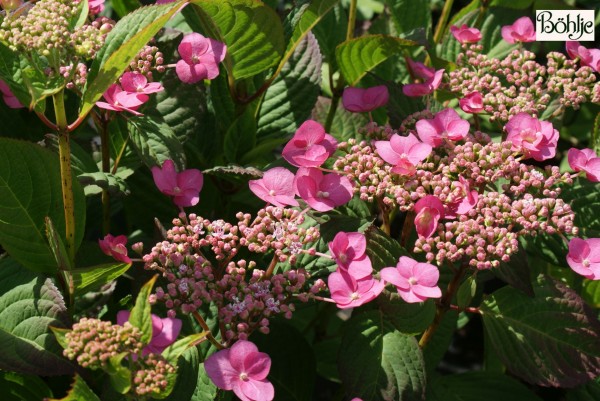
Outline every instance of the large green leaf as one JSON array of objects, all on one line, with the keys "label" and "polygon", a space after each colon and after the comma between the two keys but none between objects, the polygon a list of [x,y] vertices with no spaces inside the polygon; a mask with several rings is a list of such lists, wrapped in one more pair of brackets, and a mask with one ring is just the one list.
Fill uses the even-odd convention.
[{"label": "large green leaf", "polygon": [[185,154],[181,143],[171,128],[164,122],[158,121],[146,116],[129,119],[128,126],[131,142],[143,163],[149,168],[157,165],[160,166],[167,160],[172,160],[182,170],[185,166]]},{"label": "large green leaf", "polygon": [[278,16],[274,10],[259,1],[247,0],[195,0],[191,2],[197,7],[205,31],[215,39],[225,43],[227,47],[227,54],[224,62],[228,73],[237,79],[253,76],[274,66],[278,63],[283,53],[284,47],[283,29]]},{"label": "large green leaf", "polygon": [[324,58],[329,65],[331,71],[337,71],[338,67],[335,57],[335,49],[338,44],[346,40],[346,35],[348,20],[346,10],[340,2],[334,6],[332,10],[324,16],[312,30],[318,41]]},{"label": "large green leaf", "polygon": [[[59,233],[64,237],[65,230],[64,215],[58,157],[51,152],[35,144],[0,137],[0,243],[6,251],[25,267],[34,271],[51,273],[56,272],[56,263],[46,238],[45,229],[45,218],[50,217]],[[83,236],[85,224],[85,199],[81,187],[74,179],[73,184],[75,211],[75,244],[78,248]]]},{"label": "large green leaf", "polygon": [[52,280],[36,274],[25,269],[11,258],[4,258],[0,262],[0,369],[29,374],[46,376],[67,374],[73,372],[73,366],[62,355],[62,350],[48,326],[66,327],[68,323],[68,313],[63,297]]},{"label": "large green leaf", "polygon": [[416,46],[415,42],[385,35],[367,35],[358,38],[343,42],[336,49],[336,59],[342,73],[347,83],[351,86],[355,85],[371,70],[389,58],[399,54],[405,47],[412,46]]},{"label": "large green leaf", "polygon": [[66,396],[60,399],[50,399],[47,401],[100,401],[100,398],[92,391],[84,380],[76,373],[74,380],[74,382],[71,388],[68,392]]},{"label": "large green leaf", "polygon": [[346,325],[339,356],[339,370],[341,380],[348,395],[372,401],[383,400],[423,400],[425,395],[425,370],[423,356],[415,338],[400,332],[378,311],[369,311],[352,317]]},{"label": "large green leaf", "polygon": [[424,28],[426,32],[430,31],[432,23],[431,18],[431,0],[385,0],[390,10],[391,18],[397,33],[401,35],[409,33],[414,30],[420,28]]},{"label": "large green leaf", "polygon": [[600,383],[597,377],[596,379],[576,388],[570,390],[566,392],[566,401],[596,401],[600,399]]},{"label": "large green leaf", "polygon": [[378,297],[377,301],[379,308],[385,316],[394,326],[399,332],[410,334],[420,333],[424,332],[433,321],[436,311],[435,303],[432,299],[419,303],[408,303],[400,299],[395,288],[393,293]]},{"label": "large green leaf", "polygon": [[561,196],[571,207],[575,214],[574,224],[580,228],[580,235],[587,237],[591,237],[600,236],[600,193],[598,183],[589,182],[585,177],[580,177],[575,179],[571,188],[565,188]]},{"label": "large green leaf", "polygon": [[46,383],[39,376],[25,375],[21,375],[14,372],[10,372],[0,371],[0,387],[2,390],[3,401],[37,401],[52,397],[52,392]]},{"label": "large green leaf", "polygon": [[[22,72],[28,65],[25,57],[11,50],[4,44],[0,42],[0,78],[5,81],[10,88],[11,92],[16,96],[23,105],[30,105],[32,103],[32,98],[23,81],[23,77]],[[43,111],[42,103],[40,103],[36,110]]]},{"label": "large green leaf", "polygon": [[111,84],[115,83],[120,76],[141,49],[180,8],[184,2],[180,1],[163,5],[153,5],[137,9],[120,20],[107,36],[104,45],[99,51],[88,73],[87,84],[83,92],[81,108],[79,113],[80,117],[85,116]]},{"label": "large green leaf", "polygon": [[499,357],[509,370],[519,377],[529,382],[546,386],[572,387],[583,383],[600,374],[600,323],[578,294],[563,284],[541,275],[534,285],[535,298],[530,298],[512,287],[504,287],[487,298],[481,306],[481,310],[485,329]]},{"label": "large green leaf", "polygon": [[[344,141],[350,138],[354,138],[358,140],[364,139],[363,135],[358,133],[358,129],[366,125],[369,121],[365,113],[351,113],[344,108],[341,102],[338,102],[333,121],[329,133],[339,141]],[[331,103],[331,99],[324,97],[319,97],[315,107],[314,114],[315,119],[323,125],[326,124],[328,114],[330,111]]]},{"label": "large green leaf", "polygon": [[374,225],[372,225],[364,232],[367,240],[367,254],[371,260],[374,269],[378,271],[385,267],[395,267],[397,264],[401,256],[408,256],[408,252],[400,245],[398,241],[392,238]]},{"label": "large green leaf", "polygon": [[321,56],[318,44],[313,34],[308,34],[298,45],[279,75],[266,92],[259,110],[258,125],[258,138],[278,138],[291,136],[297,129],[310,115],[320,91],[321,77]]},{"label": "large green leaf", "polygon": [[97,291],[104,285],[114,280],[122,275],[131,267],[131,263],[108,263],[105,264],[89,267],[74,269],[72,272],[76,296],[81,296],[88,292]]},{"label": "large green leaf", "polygon": [[224,140],[224,146],[223,151],[225,158],[228,162],[236,163],[256,145],[256,123],[254,114],[251,108],[247,108],[244,113],[237,118],[231,125],[227,131]]},{"label": "large green leaf", "polygon": [[143,285],[138,294],[136,300],[134,307],[131,312],[129,319],[131,325],[138,328],[142,334],[140,341],[145,345],[149,344],[152,337],[152,329],[151,306],[149,302],[149,298],[158,275],[154,275],[153,278]]}]

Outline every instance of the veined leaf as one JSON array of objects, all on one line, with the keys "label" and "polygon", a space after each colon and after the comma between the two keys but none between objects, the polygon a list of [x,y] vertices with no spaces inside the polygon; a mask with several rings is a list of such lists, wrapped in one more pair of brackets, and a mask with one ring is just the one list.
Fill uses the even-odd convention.
[{"label": "veined leaf", "polygon": [[279,62],[284,50],[283,28],[275,11],[261,2],[250,0],[195,0],[191,2],[196,6],[205,31],[215,39],[225,43],[227,47],[227,54],[224,62],[228,73],[236,79],[240,79],[253,76],[274,66]]},{"label": "veined leaf", "polygon": [[511,372],[530,383],[547,386],[574,387],[600,375],[600,323],[576,292],[562,284],[544,276],[540,276],[534,286],[535,298],[530,298],[512,287],[505,287],[497,291],[482,303],[481,310],[485,329],[498,356]]},{"label": "veined leaf", "polygon": [[156,275],[141,287],[136,300],[134,307],[131,312],[129,319],[131,325],[138,328],[142,333],[140,340],[144,345],[149,344],[152,337],[152,329],[151,306],[148,300],[158,275]]},{"label": "veined leaf", "polygon": [[141,49],[183,5],[185,1],[180,1],[163,5],[153,5],[140,8],[122,18],[115,26],[107,36],[104,45],[99,51],[88,73],[87,84],[83,91],[81,108],[79,114],[80,118],[87,115],[96,102],[102,95],[120,76]]},{"label": "veined leaf", "polygon": [[102,192],[102,189],[106,189],[112,195],[129,195],[130,191],[127,184],[124,179],[114,174],[97,171],[96,172],[79,174],[77,178],[79,182],[84,188],[84,192],[86,196],[96,195]]},{"label": "veined leaf", "polygon": [[129,368],[122,365],[123,359],[131,355],[127,352],[123,352],[110,358],[106,370],[109,375],[112,387],[118,392],[122,394],[128,393],[131,388],[131,377],[132,373]]},{"label": "veined leaf", "polygon": [[415,46],[416,42],[385,35],[366,35],[341,43],[336,49],[336,59],[342,73],[347,83],[351,86],[355,85],[371,70],[389,58],[399,53],[404,48],[410,46]]},{"label": "veined leaf", "polygon": [[432,23],[431,18],[431,0],[386,0],[386,3],[390,9],[391,19],[394,25],[396,32],[402,36],[418,28],[424,28],[428,35],[430,32]]},{"label": "veined leaf", "polygon": [[[14,52],[2,43],[0,43],[0,78],[5,81],[10,88],[11,92],[16,96],[23,105],[30,105],[32,101],[31,95],[24,84],[22,74],[23,69],[27,68],[28,64],[24,57],[15,52]],[[39,103],[35,110],[42,112],[44,111],[43,105],[46,103]]]},{"label": "veined leaf", "polygon": [[398,241],[392,238],[374,225],[372,225],[364,232],[367,240],[367,254],[371,260],[374,269],[378,271],[385,267],[395,267],[399,260],[400,256],[408,256],[408,252],[400,245]]},{"label": "veined leaf", "polygon": [[131,267],[131,263],[107,263],[105,264],[82,268],[77,268],[72,271],[75,291],[75,296],[81,296],[88,292],[96,291],[105,284],[116,279],[126,272]]},{"label": "veined leaf", "polygon": [[146,116],[135,118],[128,119],[128,126],[131,142],[143,163],[149,168],[157,165],[161,167],[165,160],[172,160],[182,170],[185,166],[185,154],[181,143],[171,128],[166,123],[156,121]]},{"label": "veined leaf", "polygon": [[21,375],[14,372],[10,372],[0,371],[0,387],[2,390],[3,401],[37,401],[52,397],[52,392],[46,383],[39,377],[31,375]]},{"label": "veined leaf", "polygon": [[93,392],[82,378],[76,373],[72,387],[68,392],[66,396],[60,399],[50,399],[47,401],[100,401],[100,398]]},{"label": "veined leaf", "polygon": [[248,107],[243,114],[238,117],[231,125],[225,134],[223,151],[225,158],[228,162],[234,163],[239,162],[242,156],[252,150],[256,143],[256,122],[254,117],[254,113],[251,107]]},{"label": "veined leaf", "polygon": [[117,14],[118,16],[122,18],[136,9],[142,7],[142,5],[139,0],[112,0],[111,3],[113,9]]}]

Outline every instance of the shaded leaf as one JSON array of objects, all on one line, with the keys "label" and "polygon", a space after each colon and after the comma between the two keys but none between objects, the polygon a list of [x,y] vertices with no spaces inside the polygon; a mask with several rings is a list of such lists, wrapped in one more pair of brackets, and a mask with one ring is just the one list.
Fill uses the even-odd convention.
[{"label": "shaded leaf", "polygon": [[143,163],[150,168],[154,166],[161,166],[167,160],[171,160],[182,170],[185,166],[185,156],[182,145],[171,128],[166,123],[157,121],[148,117],[130,118],[128,123],[131,142]]},{"label": "shaded leaf", "polygon": [[372,225],[364,232],[367,239],[367,254],[371,260],[374,269],[378,271],[385,267],[395,267],[399,260],[400,256],[409,256],[408,252],[400,245],[398,241],[392,238],[374,225]]},{"label": "shaded leaf", "polygon": [[123,352],[110,358],[107,365],[105,369],[109,375],[111,384],[114,389],[118,392],[122,394],[128,393],[131,388],[131,378],[132,372],[126,367],[122,365],[122,361],[131,355],[127,352]]},{"label": "shaded leaf", "polygon": [[189,348],[194,346],[198,344],[204,340],[208,333],[208,332],[195,333],[197,334],[190,335],[178,340],[165,349],[161,354],[168,362],[172,364],[176,364],[180,356]]},{"label": "shaded leaf", "polygon": [[2,390],[3,401],[38,401],[52,397],[52,392],[46,383],[40,378],[36,376],[26,375],[21,375],[14,372],[10,372],[0,371],[0,387]]},{"label": "shaded leaf", "polygon": [[86,196],[96,195],[101,193],[104,188],[112,195],[129,195],[130,191],[127,184],[124,179],[114,174],[97,171],[98,172],[78,174],[77,179],[84,189],[84,192]]},{"label": "shaded leaf", "polygon": [[531,281],[531,274],[525,250],[520,249],[517,254],[512,254],[509,263],[500,262],[500,266],[491,270],[494,275],[515,288],[519,289],[528,296],[533,296],[534,293]]},{"label": "shaded leaf", "polygon": [[[341,142],[353,138],[360,140],[364,139],[363,135],[358,132],[369,121],[365,113],[352,113],[344,109],[342,103],[339,102],[336,109],[329,133]],[[319,97],[313,112],[313,118],[323,125],[326,124],[327,118],[331,105],[331,99],[323,97]]]},{"label": "shaded leaf", "polygon": [[385,1],[389,8],[392,22],[393,22],[396,32],[402,36],[418,28],[424,28],[426,32],[430,32],[432,23],[431,18],[431,0],[387,0]]},{"label": "shaded leaf", "polygon": [[137,296],[134,307],[131,311],[129,319],[131,325],[138,328],[142,334],[140,340],[144,345],[148,345],[152,338],[152,329],[151,306],[148,300],[158,275],[155,275],[141,288]]},{"label": "shaded leaf", "polygon": [[450,310],[443,315],[441,322],[433,335],[423,349],[423,354],[428,375],[434,372],[447,351],[451,344],[454,333],[458,325],[458,311]]},{"label": "shaded leaf", "polygon": [[251,108],[247,108],[244,113],[235,120],[226,132],[224,140],[224,146],[223,150],[225,158],[229,162],[235,163],[239,161],[242,156],[253,148],[256,143],[256,123],[253,111]]},{"label": "shaded leaf", "polygon": [[47,401],[100,401],[100,398],[93,392],[82,378],[76,373],[72,388],[68,392],[66,396],[60,399],[51,399]]},{"label": "shaded leaf", "polygon": [[82,268],[77,268],[72,271],[75,291],[75,296],[82,296],[86,293],[96,291],[106,284],[114,280],[122,275],[131,267],[131,263],[108,263],[100,265]]},{"label": "shaded leaf", "polygon": [[381,311],[385,316],[394,326],[397,330],[403,333],[410,334],[421,333],[426,330],[433,321],[436,311],[435,303],[432,299],[419,303],[408,303],[401,299],[395,290],[391,293],[384,293],[385,295],[377,298],[377,302]]}]

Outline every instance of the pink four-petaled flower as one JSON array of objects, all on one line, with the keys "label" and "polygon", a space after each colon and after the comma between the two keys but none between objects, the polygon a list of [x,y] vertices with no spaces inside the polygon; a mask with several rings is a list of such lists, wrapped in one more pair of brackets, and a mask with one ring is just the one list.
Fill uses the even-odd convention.
[{"label": "pink four-petaled flower", "polygon": [[372,265],[370,260],[366,253],[366,239],[363,233],[356,232],[339,232],[328,245],[331,254],[338,266],[338,270],[348,273],[356,279],[366,278],[372,274]]},{"label": "pink four-petaled flower", "polygon": [[415,203],[414,210],[416,214],[414,222],[417,233],[420,237],[427,238],[431,237],[437,229],[439,220],[445,218],[445,212],[443,203],[434,195],[427,195]]},{"label": "pink four-petaled flower", "polygon": [[151,168],[154,181],[159,190],[164,194],[171,196],[176,205],[182,207],[195,206],[199,201],[199,194],[203,185],[203,175],[198,169],[188,169],[178,173],[175,168],[175,163],[171,160],[166,160],[161,167],[155,166]]},{"label": "pink four-petaled flower", "polygon": [[402,175],[413,175],[416,171],[416,165],[428,157],[432,150],[431,146],[421,142],[412,133],[406,137],[402,137],[396,134],[394,134],[389,141],[376,141],[375,146],[380,157],[389,164],[393,165],[392,172]]},{"label": "pink four-petaled flower", "polygon": [[95,104],[101,108],[114,111],[127,111],[135,115],[142,115],[137,110],[142,104],[146,102],[149,98],[145,93],[130,92],[123,90],[121,86],[117,84],[112,84],[103,95],[106,102],[99,101]]},{"label": "pink four-petaled flower", "polygon": [[298,206],[299,204],[295,198],[294,181],[295,177],[292,172],[282,167],[275,167],[265,172],[261,179],[253,180],[249,180],[249,188],[256,196],[265,201],[279,207],[292,206]]},{"label": "pink four-petaled flower", "polygon": [[116,237],[112,236],[111,234],[107,234],[103,239],[99,240],[99,245],[101,249],[106,255],[110,256],[119,261],[126,263],[131,263],[131,259],[127,255],[128,251],[126,247],[127,239],[126,235],[120,235]]},{"label": "pink four-petaled flower", "polygon": [[559,133],[550,122],[542,121],[523,112],[521,112],[511,118],[505,127],[508,134],[506,140],[512,142],[512,151],[522,151],[526,158],[531,157],[537,161],[542,161],[555,157]]},{"label": "pink four-petaled flower", "polygon": [[218,388],[226,390],[231,390],[243,401],[270,401],[274,399],[274,387],[267,379],[271,365],[270,357],[265,353],[259,351],[254,343],[240,339],[231,348],[218,351],[210,356],[204,363],[207,375]]},{"label": "pink four-petaled flower", "polygon": [[454,109],[446,108],[435,115],[433,119],[424,119],[417,121],[416,128],[419,138],[425,143],[433,147],[441,146],[446,139],[456,141],[464,139],[468,133],[470,126],[469,122],[461,118]]},{"label": "pink four-petaled flower", "polygon": [[350,201],[353,195],[353,188],[351,183],[347,177],[335,173],[325,174],[319,169],[302,167],[297,171],[294,182],[295,191],[312,209],[322,212],[329,211]]},{"label": "pink four-petaled flower", "polygon": [[185,83],[192,84],[204,79],[212,80],[219,75],[219,68],[218,64],[224,60],[227,50],[227,46],[223,43],[213,39],[205,37],[198,33],[190,33],[183,38],[178,48],[178,51],[182,59],[176,63],[176,72],[180,80]]},{"label": "pink four-petaled flower", "polygon": [[591,280],[600,280],[600,238],[590,238],[585,240],[578,238],[573,238],[569,243],[569,251],[567,257],[567,261],[570,267],[577,273]]},{"label": "pink four-petaled flower", "polygon": [[576,41],[566,41],[566,50],[568,54],[572,59],[579,58],[580,62],[582,66],[588,66],[592,68],[595,72],[600,72],[600,49],[589,49],[581,45]]},{"label": "pink four-petaled flower", "polygon": [[[182,320],[175,318],[161,318],[151,313],[152,323],[152,337],[150,343],[144,347],[143,352],[144,355],[151,353],[159,354],[170,345],[174,343],[181,330],[182,324]],[[130,311],[122,310],[117,313],[117,324],[121,326],[130,319]]]},{"label": "pink four-petaled flower", "polygon": [[450,27],[450,31],[455,38],[462,44],[471,43],[476,43],[480,41],[482,37],[481,32],[476,28],[468,27],[465,23],[459,27],[454,25]]},{"label": "pink four-petaled flower", "polygon": [[459,176],[459,181],[456,181],[452,184],[454,188],[458,188],[461,194],[454,202],[446,204],[445,213],[445,218],[452,219],[457,217],[457,215],[464,215],[474,208],[478,200],[479,195],[477,190],[471,190],[469,182],[461,176]]},{"label": "pink four-petaled flower", "polygon": [[387,104],[389,97],[389,93],[387,87],[384,85],[367,88],[362,88],[346,87],[342,95],[342,102],[345,109],[351,112],[357,113],[360,112],[369,112]]},{"label": "pink four-petaled flower", "polygon": [[134,72],[125,72],[120,79],[121,86],[123,90],[130,93],[145,94],[146,95],[162,91],[165,88],[158,82],[148,82],[146,76],[140,73]]},{"label": "pink four-petaled flower", "polygon": [[592,182],[600,182],[600,159],[592,149],[587,148],[580,150],[572,147],[568,152],[568,161],[571,168],[576,172],[583,171],[586,173],[586,178]]},{"label": "pink four-petaled flower", "polygon": [[464,97],[459,100],[459,105],[463,111],[467,113],[471,113],[475,114],[484,111],[483,98],[480,92],[473,92],[467,93]]},{"label": "pink four-petaled flower", "polygon": [[376,298],[383,290],[384,286],[383,282],[375,279],[370,275],[360,279],[354,278],[351,274],[339,270],[330,274],[328,278],[328,285],[332,298],[340,309],[354,308],[362,305]]},{"label": "pink four-petaled flower", "polygon": [[423,96],[433,93],[440,85],[445,69],[438,70],[428,67],[419,62],[415,62],[409,59],[408,60],[408,64],[410,69],[414,75],[424,80],[422,83],[407,84],[402,87],[404,95],[412,97]]},{"label": "pink four-petaled flower", "polygon": [[312,120],[307,120],[298,129],[292,139],[287,143],[282,152],[283,158],[291,164],[297,167],[316,167],[320,166],[326,161],[329,156],[335,152],[337,143],[335,139],[330,135],[326,133],[322,125],[317,122]]},{"label": "pink four-petaled flower", "polygon": [[396,266],[383,268],[380,273],[383,280],[396,286],[398,293],[403,300],[410,303],[422,302],[430,298],[439,298],[442,294],[440,289],[437,285],[439,278],[439,271],[434,265],[427,263],[420,263],[413,259],[405,256],[401,256]]},{"label": "pink four-petaled flower", "polygon": [[501,29],[501,34],[504,40],[509,43],[512,44],[520,42],[524,43],[527,42],[532,42],[536,40],[536,35],[534,26],[532,20],[528,17],[525,16],[518,19],[511,25],[503,26]]},{"label": "pink four-petaled flower", "polygon": [[89,12],[92,14],[97,14],[101,13],[104,9],[105,7],[104,2],[105,4],[105,0],[89,0],[88,3]]}]

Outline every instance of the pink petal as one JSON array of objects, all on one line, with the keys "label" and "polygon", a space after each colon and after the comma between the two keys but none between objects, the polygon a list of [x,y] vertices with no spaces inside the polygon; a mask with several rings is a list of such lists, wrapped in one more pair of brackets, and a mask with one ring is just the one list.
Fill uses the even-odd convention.
[{"label": "pink petal", "polygon": [[236,392],[237,396],[244,401],[270,401],[274,399],[274,388],[272,384],[268,381],[264,380],[249,380],[240,382],[239,387],[241,394],[245,397],[245,399],[239,396],[241,395]]},{"label": "pink petal", "polygon": [[122,311],[118,311],[116,318],[117,318],[117,324],[121,326],[123,326],[125,322],[127,322],[129,318],[130,314],[130,311],[126,310],[120,310]]},{"label": "pink petal", "polygon": [[[296,142],[300,142],[307,146],[314,144],[320,144],[325,138],[325,130],[321,124],[313,120],[307,120],[299,127],[294,136],[292,140]],[[301,144],[297,144],[297,146],[301,146]]]},{"label": "pink petal", "polygon": [[347,247],[352,249],[354,255],[353,259],[359,258],[365,255],[366,247],[366,238],[364,234],[357,232],[350,232],[346,234],[347,238]]},{"label": "pink petal", "polygon": [[437,122],[433,120],[424,119],[417,121],[416,125],[416,130],[420,140],[432,147],[440,146],[443,142],[441,134],[439,131]]},{"label": "pink petal", "polygon": [[285,168],[281,167],[275,167],[265,172],[263,178],[264,183],[266,188],[275,190],[276,195],[285,195],[293,197],[295,194],[293,184],[295,177],[293,173]]},{"label": "pink petal", "polygon": [[399,289],[407,290],[410,286],[407,279],[401,275],[398,269],[393,267],[385,267],[380,272],[380,277],[386,282],[392,284]]},{"label": "pink petal", "polygon": [[365,278],[371,275],[373,271],[372,264],[368,256],[364,255],[362,258],[351,260],[348,264],[347,270],[349,274],[357,280]]},{"label": "pink petal", "polygon": [[177,175],[176,179],[178,187],[182,190],[190,190],[196,192],[200,192],[203,185],[203,175],[200,170],[194,169],[187,169],[178,174]]},{"label": "pink petal", "polygon": [[568,162],[571,168],[576,172],[584,170],[587,163],[588,159],[585,154],[581,151],[575,148],[570,148],[567,155],[568,157]]},{"label": "pink petal", "polygon": [[201,64],[188,64],[183,60],[179,60],[176,64],[176,73],[179,79],[183,82],[188,84],[192,84],[208,78],[208,71],[205,65]]},{"label": "pink petal", "polygon": [[[181,330],[182,326],[182,320],[175,318],[158,318],[161,322],[161,326],[157,335],[153,333],[153,337],[151,343],[154,346],[160,348],[165,348],[174,343],[176,340]],[[154,331],[154,324],[153,329]]]},{"label": "pink petal", "polygon": [[413,286],[412,287],[412,292],[418,297],[424,300],[430,298],[440,298],[442,295],[441,289],[436,286],[427,286],[418,284]]},{"label": "pink petal", "polygon": [[229,359],[233,368],[234,369],[239,372],[246,372],[248,368],[245,364],[246,359],[248,355],[259,352],[257,347],[253,342],[242,340],[238,340],[230,349],[231,351],[229,355]]},{"label": "pink petal", "polygon": [[404,95],[411,97],[416,97],[423,96],[431,94],[434,90],[432,86],[426,83],[418,83],[416,84],[405,84],[402,88]]},{"label": "pink petal", "polygon": [[246,367],[246,372],[251,379],[256,380],[264,380],[269,373],[271,365],[271,360],[268,354],[261,352],[249,353],[244,363]]},{"label": "pink petal", "polygon": [[232,390],[236,382],[239,381],[239,373],[232,366],[229,360],[229,356],[231,351],[230,349],[224,349],[213,354],[205,360],[204,365],[207,375],[218,388],[226,390]]},{"label": "pink petal", "polygon": [[593,159],[589,161],[586,165],[585,172],[586,170],[586,178],[591,182],[600,182],[600,158],[593,158]]},{"label": "pink petal", "polygon": [[397,165],[401,159],[400,154],[393,150],[390,141],[375,141],[375,145],[377,152],[382,159],[386,162],[392,165]]},{"label": "pink petal", "polygon": [[370,110],[363,105],[363,95],[364,89],[358,88],[348,87],[344,89],[342,96],[342,103],[344,108],[349,111],[355,113],[368,111]]},{"label": "pink petal", "polygon": [[592,262],[600,262],[600,238],[590,238],[586,240],[586,241],[589,248],[589,253],[586,257]]},{"label": "pink petal", "polygon": [[162,168],[155,166],[151,169],[154,181],[158,189],[163,193],[169,195],[173,195],[173,191],[177,184],[177,172],[175,168],[174,162],[171,160],[167,160],[163,163]]},{"label": "pink petal", "polygon": [[439,271],[436,267],[431,264],[427,263],[418,263],[413,269],[413,273],[419,284],[429,287],[432,287],[437,285],[439,278]]}]

